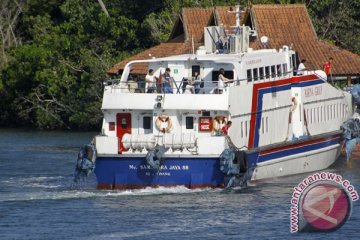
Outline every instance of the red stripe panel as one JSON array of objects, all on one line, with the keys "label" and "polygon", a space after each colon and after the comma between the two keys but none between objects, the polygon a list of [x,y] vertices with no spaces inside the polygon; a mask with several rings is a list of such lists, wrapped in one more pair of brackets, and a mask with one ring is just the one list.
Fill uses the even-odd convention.
[{"label": "red stripe panel", "polygon": [[295,148],[300,147],[302,146],[314,144],[322,142],[327,141],[341,137],[338,135],[335,136],[333,136],[319,139],[305,142],[295,144],[281,147],[272,149],[266,150],[262,152],[260,152],[260,155],[265,155],[271,153],[280,151]]}]

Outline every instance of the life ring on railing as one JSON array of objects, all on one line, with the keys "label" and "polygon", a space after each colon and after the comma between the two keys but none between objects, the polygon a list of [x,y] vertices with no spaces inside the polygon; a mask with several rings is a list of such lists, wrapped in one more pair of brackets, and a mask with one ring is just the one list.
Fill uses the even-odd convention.
[{"label": "life ring on railing", "polygon": [[290,111],[293,112],[295,111],[298,105],[298,102],[296,97],[292,97],[292,101],[291,99],[292,103],[292,106],[290,107]]},{"label": "life ring on railing", "polygon": [[[155,123],[157,128],[161,131],[165,133],[166,132],[170,132],[170,131],[172,128],[172,122],[170,117],[166,115],[162,115],[157,118]],[[166,127],[162,127],[163,123],[167,123],[167,126]]]},{"label": "life ring on railing", "polygon": [[213,121],[213,130],[217,132],[221,130],[222,126],[224,126],[227,122],[227,120],[225,116],[216,116]]}]

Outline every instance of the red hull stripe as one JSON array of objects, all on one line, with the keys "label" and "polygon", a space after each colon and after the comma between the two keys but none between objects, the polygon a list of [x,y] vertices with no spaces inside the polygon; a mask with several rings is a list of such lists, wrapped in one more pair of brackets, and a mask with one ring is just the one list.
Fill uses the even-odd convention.
[{"label": "red hull stripe", "polygon": [[291,145],[283,146],[284,147],[275,148],[267,150],[260,152],[260,155],[263,156],[268,154],[285,150],[292,149],[300,147],[314,144],[328,141],[333,139],[337,139],[340,138],[340,135],[335,135],[337,136],[326,137],[328,138],[322,138],[320,139],[303,142]]}]

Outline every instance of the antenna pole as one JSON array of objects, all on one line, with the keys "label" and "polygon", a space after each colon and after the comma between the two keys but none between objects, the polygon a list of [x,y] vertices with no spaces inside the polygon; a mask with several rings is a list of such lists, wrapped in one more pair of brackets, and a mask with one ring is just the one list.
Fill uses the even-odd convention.
[{"label": "antenna pole", "polygon": [[192,50],[193,54],[195,54],[194,43],[194,39],[192,35]]},{"label": "antenna pole", "polygon": [[236,28],[240,27],[240,5],[236,5]]}]

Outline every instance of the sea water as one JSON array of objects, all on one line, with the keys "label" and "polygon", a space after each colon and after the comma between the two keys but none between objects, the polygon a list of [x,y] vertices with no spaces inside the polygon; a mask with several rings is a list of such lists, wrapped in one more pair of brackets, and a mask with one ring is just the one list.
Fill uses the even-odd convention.
[{"label": "sea water", "polygon": [[[78,151],[82,144],[90,142],[95,133],[91,132],[82,133],[0,129],[0,239],[86,239],[90,240],[105,239],[269,239],[360,239],[360,201],[354,202],[350,219],[337,231],[326,233],[290,233],[290,202],[294,187],[309,174],[305,174],[276,179],[236,191],[225,191],[221,189],[200,189],[190,190],[184,187],[163,188],[122,191],[112,191],[96,190],[96,179],[93,174],[78,184],[73,184],[74,170]],[[327,170],[341,175],[352,183],[360,193],[360,159],[354,159],[347,164],[344,157],[340,157],[336,163]]]}]

